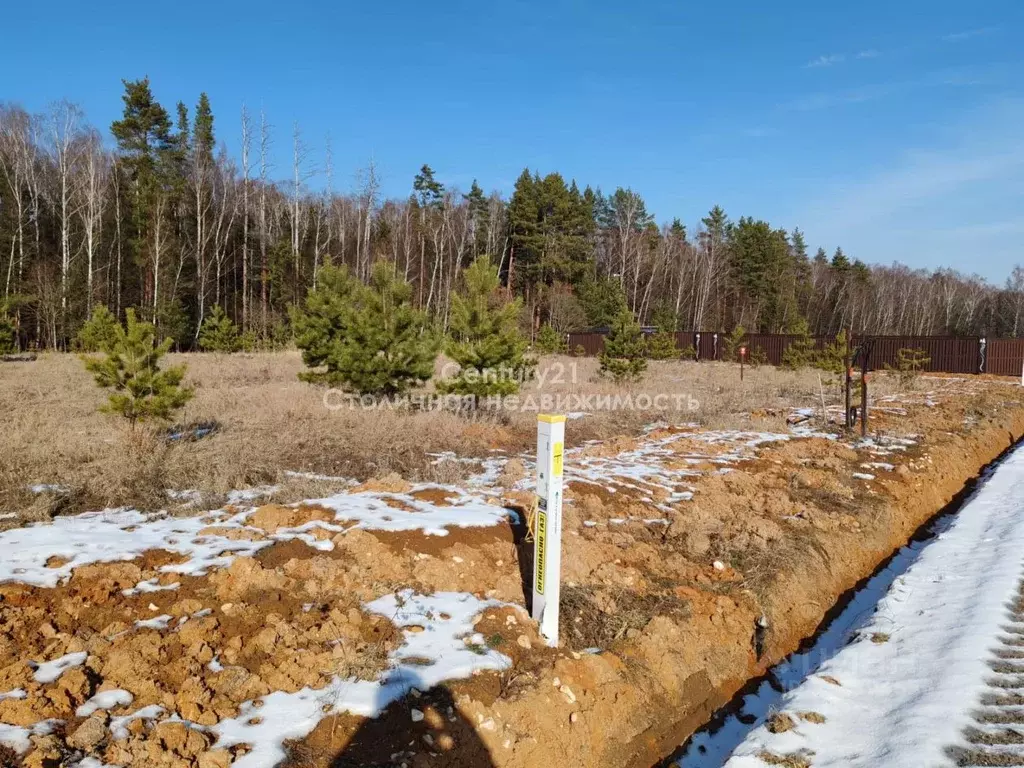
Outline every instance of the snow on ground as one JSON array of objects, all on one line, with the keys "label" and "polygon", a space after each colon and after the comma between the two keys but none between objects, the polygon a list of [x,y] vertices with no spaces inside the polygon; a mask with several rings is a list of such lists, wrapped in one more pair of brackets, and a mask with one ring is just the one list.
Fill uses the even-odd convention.
[{"label": "snow on ground", "polygon": [[160,584],[158,578],[140,581],[134,588],[122,590],[122,594],[126,596],[132,596],[140,594],[157,592],[162,591],[172,591],[180,588],[180,582],[175,582],[171,584],[165,585]]},{"label": "snow on ground", "polygon": [[65,486],[58,484],[33,484],[28,486],[28,488],[33,494],[52,493],[66,493],[70,490]]},{"label": "snow on ground", "polygon": [[[906,547],[884,571],[871,580],[807,653],[794,655],[773,671],[778,685],[793,689],[779,697],[767,683],[746,699],[741,716],[756,716],[756,727],[745,726],[737,715],[729,718],[717,733],[697,735],[678,764],[686,768],[762,768],[768,763],[760,757],[806,757],[815,768],[886,768],[951,766],[946,749],[959,741],[986,686],[991,650],[1005,621],[1006,601],[1016,592],[1024,549],[1024,515],[1020,515],[1024,491],[1024,450],[1018,450],[999,465],[957,514],[945,520],[936,539]],[[790,715],[796,727],[772,734],[764,722],[771,709]],[[816,713],[825,719],[820,724],[800,717],[801,713]]]},{"label": "snow on ground", "polygon": [[[237,554],[252,554],[270,541],[231,540],[221,536],[199,536],[199,531],[210,524],[214,516],[207,515],[190,518],[172,518],[146,515],[134,510],[110,510],[54,518],[50,524],[37,524],[0,533],[0,581],[15,581],[42,587],[53,587],[70,576],[73,569],[86,564],[130,560],[151,549],[161,548],[192,556],[184,572],[199,575],[211,567],[228,565]],[[219,526],[240,527],[244,517],[236,516],[217,521]],[[64,563],[46,566],[50,558],[62,558]]]},{"label": "snow on ground", "polygon": [[[253,508],[235,513],[223,510],[192,517],[149,515],[133,510],[109,510],[55,518],[51,523],[33,525],[0,532],[0,582],[18,582],[50,588],[69,578],[73,569],[86,564],[131,560],[155,548],[187,556],[186,561],[162,566],[160,572],[199,576],[214,568],[228,566],[237,556],[249,556],[279,540],[300,539],[320,549],[333,549],[333,543],[315,538],[310,532],[317,527],[340,533],[355,528],[401,531],[419,530],[431,535],[447,535],[446,526],[481,527],[499,524],[508,515],[505,509],[488,503],[484,497],[446,486],[425,484],[413,487],[412,492],[436,489],[451,494],[448,505],[437,504],[406,494],[368,492],[344,493],[309,502],[335,511],[335,522],[316,521],[265,536],[263,531],[247,524]],[[211,526],[221,529],[246,529],[256,534],[255,539],[236,539],[205,530]],[[139,592],[152,591],[157,585],[145,582],[134,587]],[[387,503],[398,501],[403,509]]]},{"label": "snow on ground", "polygon": [[508,657],[483,645],[467,643],[466,639],[473,639],[475,618],[486,608],[506,605],[494,600],[481,600],[467,593],[447,592],[424,596],[406,590],[396,595],[387,595],[366,605],[367,610],[385,616],[403,630],[404,644],[390,655],[388,668],[378,680],[368,681],[335,678],[327,688],[314,690],[307,688],[295,693],[274,692],[262,698],[258,707],[253,701],[242,705],[237,718],[223,720],[211,729],[220,737],[215,749],[246,743],[253,749],[233,763],[233,768],[272,768],[286,757],[283,746],[284,740],[305,737],[325,717],[344,712],[373,718],[412,689],[427,690],[447,680],[469,677],[480,670],[503,670],[512,664]]},{"label": "snow on ground", "polygon": [[[482,496],[467,493],[458,487],[432,484],[416,485],[408,494],[369,492],[344,493],[304,502],[334,510],[338,521],[351,521],[350,525],[336,528],[340,531],[357,528],[391,531],[408,531],[419,530],[429,535],[447,536],[447,527],[484,527],[496,525],[507,517],[507,512],[502,508],[489,503]],[[446,505],[439,505],[414,496],[418,491],[440,491],[451,495]],[[282,529],[277,533],[287,536],[323,525],[319,520],[291,529]],[[410,509],[397,508],[387,503],[388,499],[399,502]]]},{"label": "snow on ground", "polygon": [[[905,452],[908,448],[917,444],[916,435],[896,436],[886,435],[875,437],[861,437],[848,445],[853,449],[867,451],[872,457],[887,457],[897,453]],[[888,466],[892,466],[884,462],[876,462]]]},{"label": "snow on ground", "polygon": [[[788,433],[761,432],[736,430],[700,430],[697,424],[687,424],[681,430],[657,437],[649,437],[631,448],[610,456],[589,455],[587,450],[600,445],[602,441],[591,441],[565,452],[564,463],[564,482],[578,481],[599,485],[611,493],[623,491],[641,494],[640,498],[663,512],[671,512],[677,504],[692,500],[696,488],[686,480],[704,475],[702,470],[681,468],[680,464],[693,466],[710,463],[720,466],[722,472],[730,471],[733,464],[756,458],[760,446],[794,439],[816,437],[836,440],[836,435],[804,427],[792,427]],[[452,454],[439,454],[435,464],[448,459],[482,464],[484,470],[470,478],[469,483],[473,487],[494,488],[509,457],[504,455],[489,457],[481,461],[459,459]],[[517,457],[526,468],[526,477],[514,485],[516,490],[528,490],[534,487],[535,460],[532,454],[526,453]],[[707,452],[679,452],[674,445],[683,440],[706,444],[714,449]],[[649,433],[671,426],[661,422],[650,425],[645,431]],[[665,496],[664,501],[655,503],[654,496]]]},{"label": "snow on ground", "polygon": [[[154,548],[185,556],[185,561],[161,566],[160,572],[200,576],[215,568],[228,567],[238,556],[250,556],[279,540],[298,539],[324,551],[333,548],[333,543],[313,535],[316,528],[339,534],[354,528],[394,531],[421,531],[430,535],[446,535],[448,527],[481,527],[500,524],[509,512],[487,500],[508,457],[500,454],[478,462],[442,454],[435,461],[460,460],[483,464],[483,472],[470,480],[470,490],[437,484],[420,484],[407,493],[348,492],[306,502],[335,511],[335,521],[313,520],[293,528],[280,529],[270,535],[248,524],[253,508],[236,511],[229,508],[191,517],[148,515],[131,509],[109,510],[55,518],[52,522],[0,532],[0,579],[50,588],[68,579],[75,568],[86,564],[131,560]],[[587,456],[588,445],[567,452],[565,479],[599,484],[612,492],[630,490],[664,512],[692,498],[695,489],[684,481],[702,473],[680,468],[679,463],[695,465],[708,462],[723,466],[754,457],[759,445],[792,439],[790,434],[731,431],[692,431],[686,430],[647,440],[615,456]],[[716,447],[706,453],[677,453],[671,444],[686,439]],[[271,489],[263,488],[232,494],[232,504],[251,501]],[[418,491],[440,490],[450,498],[442,505],[416,496]],[[134,587],[133,594],[174,587],[149,580]],[[519,485],[524,489],[533,487],[531,455],[522,457],[529,474]],[[224,535],[230,528],[252,531],[256,536],[235,538]],[[665,500],[655,504],[655,494]]]},{"label": "snow on ground", "polygon": [[87,660],[87,652],[76,652],[68,654],[47,662],[29,662],[29,666],[34,670],[34,680],[41,684],[48,684],[53,682],[69,669],[80,666]]},{"label": "snow on ground", "polygon": [[129,738],[128,726],[133,720],[155,721],[165,714],[166,710],[162,707],[158,705],[150,705],[127,715],[112,717],[110,721],[109,727],[112,737],[116,740],[124,740]]},{"label": "snow on ground", "polygon": [[113,689],[100,692],[96,694],[76,709],[77,717],[88,717],[96,711],[113,709],[117,707],[130,705],[134,699],[131,693],[122,689]]},{"label": "snow on ground", "polygon": [[86,757],[76,763],[72,764],[71,768],[120,768],[116,766],[108,766],[97,759],[93,757]]},{"label": "snow on ground", "polygon": [[[680,462],[693,466],[710,463],[726,468],[735,463],[756,458],[759,448],[764,445],[798,438],[819,437],[834,439],[834,435],[797,427],[789,433],[756,432],[735,430],[681,431],[645,441],[633,449],[611,456],[586,456],[586,446],[567,452],[564,465],[566,482],[581,481],[598,484],[611,492],[625,490],[650,494],[653,489],[664,491],[668,497],[664,502],[654,504],[650,495],[644,499],[664,512],[670,512],[678,504],[692,499],[696,489],[684,480],[703,476],[704,471],[678,468]],[[714,446],[715,450],[707,452],[677,452],[672,445],[683,440]]]},{"label": "snow on ground", "polygon": [[60,720],[45,720],[28,727],[17,726],[0,723],[0,743],[10,747],[20,754],[26,752],[30,746],[30,737],[34,735],[47,735],[53,732],[55,726],[60,724]]},{"label": "snow on ground", "polygon": [[[445,592],[423,595],[407,590],[366,603],[366,610],[384,616],[403,631],[404,643],[389,655],[387,667],[376,680],[343,679],[336,676],[326,688],[317,689],[306,688],[294,693],[279,691],[241,705],[237,718],[226,719],[209,728],[190,723],[189,727],[208,731],[219,737],[215,749],[246,743],[252,750],[234,762],[232,768],[272,768],[285,758],[284,740],[305,737],[325,717],[345,712],[368,717],[377,717],[387,706],[415,689],[424,691],[449,680],[465,678],[484,670],[500,671],[510,666],[512,659],[488,647],[473,626],[484,610],[510,606],[497,600],[482,600],[469,593]],[[135,719],[184,722],[158,705],[150,705],[131,713],[110,718],[111,737],[118,740],[128,738],[128,724]],[[23,754],[29,747],[29,736],[50,733],[57,721],[44,721],[29,727],[0,724],[0,742]],[[109,710],[130,705],[134,697],[125,690],[108,690],[95,695],[76,711],[80,718],[99,710]],[[84,661],[85,653],[69,655],[37,666],[36,677],[41,682],[53,682],[63,671]],[[16,697],[19,691],[12,691],[3,696]]]}]

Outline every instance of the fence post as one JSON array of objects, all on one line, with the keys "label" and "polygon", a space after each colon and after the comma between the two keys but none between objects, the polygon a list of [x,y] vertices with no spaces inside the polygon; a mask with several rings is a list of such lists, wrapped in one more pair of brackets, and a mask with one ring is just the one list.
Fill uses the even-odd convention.
[{"label": "fence post", "polygon": [[867,437],[868,431],[868,355],[871,352],[866,352],[862,357],[861,396],[861,433],[862,437]]},{"label": "fence post", "polygon": [[532,617],[540,624],[540,633],[550,647],[558,646],[562,512],[562,498],[565,415],[538,414],[537,436],[537,492],[538,500],[534,552]]},{"label": "fence post", "polygon": [[844,352],[844,362],[845,380],[844,384],[845,400],[845,428],[848,433],[853,427],[851,416],[852,398],[852,367],[851,352],[852,330],[847,334],[846,341],[846,348]]},{"label": "fence post", "polygon": [[987,358],[986,354],[987,348],[987,341],[986,337],[981,337],[979,340],[979,373],[985,373],[987,368]]},{"label": "fence post", "polygon": [[699,362],[701,358],[700,357],[700,347],[701,333],[696,331],[695,336],[695,361]]}]

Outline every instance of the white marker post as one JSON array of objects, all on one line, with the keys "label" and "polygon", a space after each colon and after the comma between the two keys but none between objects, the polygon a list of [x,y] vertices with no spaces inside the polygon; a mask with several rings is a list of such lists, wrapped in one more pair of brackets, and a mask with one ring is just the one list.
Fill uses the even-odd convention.
[{"label": "white marker post", "polygon": [[539,414],[537,436],[537,487],[538,505],[536,518],[532,616],[540,624],[540,632],[549,646],[555,647],[558,643],[562,516],[564,434],[566,417],[562,415]]}]

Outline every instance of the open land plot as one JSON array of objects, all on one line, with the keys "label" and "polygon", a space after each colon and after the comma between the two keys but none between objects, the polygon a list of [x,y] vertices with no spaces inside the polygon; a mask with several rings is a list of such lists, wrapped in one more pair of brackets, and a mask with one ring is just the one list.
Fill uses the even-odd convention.
[{"label": "open land plot", "polygon": [[[754,368],[740,384],[734,365],[659,363],[632,393],[686,393],[699,409],[594,411],[569,421],[563,555],[562,646],[545,648],[524,610],[532,549],[521,523],[530,501],[535,413],[525,410],[471,417],[454,413],[324,408],[321,391],[297,381],[297,355],[238,357],[186,356],[198,392],[184,420],[219,425],[213,434],[193,442],[134,435],[95,411],[101,399],[74,358],[54,356],[0,370],[0,396],[9,419],[0,454],[5,532],[0,533],[0,740],[27,765],[94,760],[90,765],[255,766],[402,765],[647,765],[670,751],[750,678],[795,649],[835,602],[953,496],[974,473],[1024,432],[1024,394],[1011,381],[924,377],[907,392],[879,375],[869,440],[843,435],[821,415],[820,404],[838,405],[838,389],[813,374]],[[532,381],[523,392],[631,393],[597,378],[595,361],[560,358],[562,381]]]}]

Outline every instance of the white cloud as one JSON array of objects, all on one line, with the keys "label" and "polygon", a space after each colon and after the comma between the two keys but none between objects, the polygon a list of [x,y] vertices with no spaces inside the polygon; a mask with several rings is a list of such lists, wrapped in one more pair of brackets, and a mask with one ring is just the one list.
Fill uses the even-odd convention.
[{"label": "white cloud", "polygon": [[859,60],[872,59],[881,56],[881,52],[872,48],[870,49],[863,49],[850,56],[844,53],[837,53],[822,55],[806,63],[804,68],[821,68],[828,67],[845,62],[849,58]]},{"label": "white cloud", "polygon": [[978,238],[985,238],[1004,235],[1017,235],[1024,234],[1024,218],[1019,217],[1000,220],[988,221],[949,227],[940,231],[943,236],[961,240],[974,241]]},{"label": "white cloud", "polygon": [[884,83],[883,84],[869,85],[843,91],[811,94],[781,105],[782,109],[802,112],[822,110],[849,104],[862,103],[887,96],[906,87],[903,83]]},{"label": "white cloud", "polygon": [[931,73],[916,79],[869,84],[840,91],[814,93],[799,97],[779,105],[779,109],[802,112],[822,110],[852,104],[862,103],[924,88],[949,87],[966,87],[978,85],[987,81],[987,74],[974,68],[960,69],[952,68]]},{"label": "white cloud", "polygon": [[981,28],[971,29],[945,35],[940,39],[947,42],[960,42],[974,38],[991,34],[998,31],[998,27],[991,26]]},{"label": "white cloud", "polygon": [[[998,274],[1011,253],[1019,254],[1021,219],[1005,209],[1024,183],[1024,135],[1014,128],[1024,122],[1024,100],[1006,99],[973,112],[959,124],[944,131],[941,140],[928,147],[911,148],[877,171],[852,181],[839,180],[819,191],[793,219],[803,222],[811,242],[839,243],[851,254],[870,262],[902,261],[919,266],[949,265],[976,272],[981,265]],[[969,235],[986,241],[982,251]],[[985,264],[977,263],[983,252]]]},{"label": "white cloud", "polygon": [[823,55],[809,62],[804,66],[807,68],[828,67],[842,62],[846,59],[845,54],[830,54],[828,55]]}]

